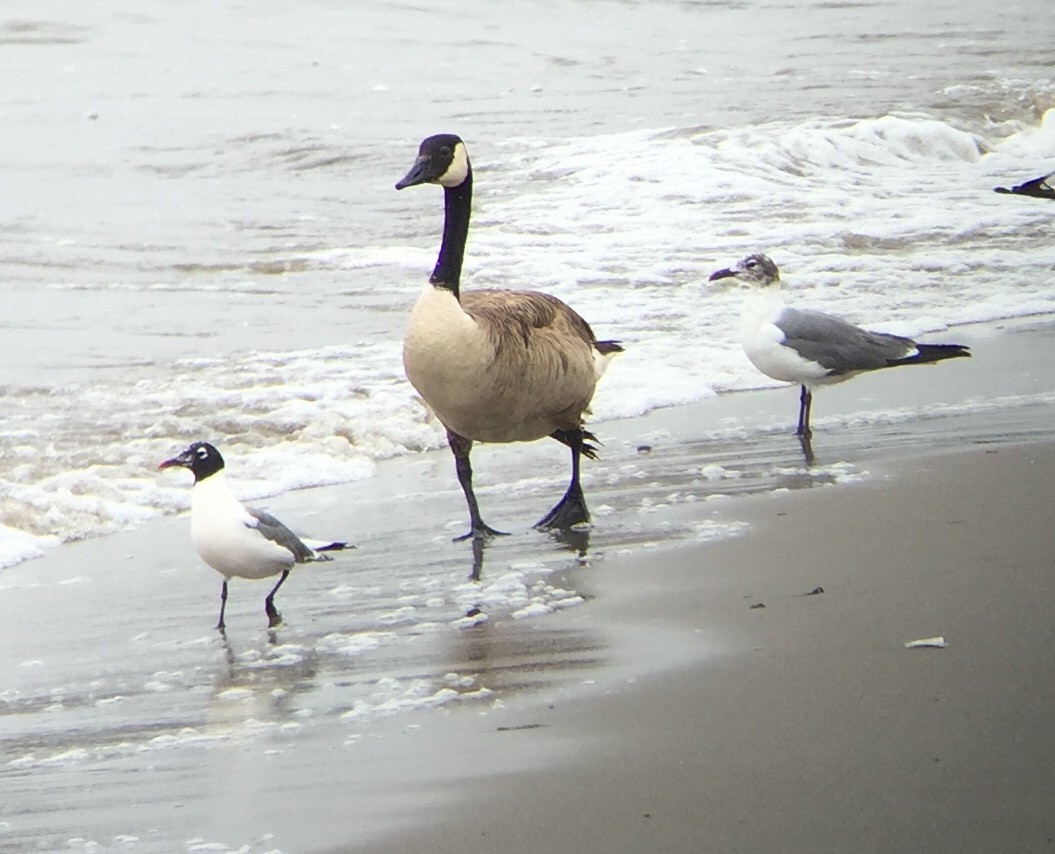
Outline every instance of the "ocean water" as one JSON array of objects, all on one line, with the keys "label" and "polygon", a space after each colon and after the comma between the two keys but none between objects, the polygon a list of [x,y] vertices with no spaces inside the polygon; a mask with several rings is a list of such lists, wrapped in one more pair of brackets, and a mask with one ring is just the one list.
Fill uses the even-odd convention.
[{"label": "ocean water", "polygon": [[439,3],[377,3],[158,5],[131,11],[123,4],[6,4],[0,27],[0,70],[12,83],[0,94],[2,211],[0,348],[0,566],[16,563],[63,541],[104,534],[187,507],[186,486],[154,471],[157,462],[194,439],[209,439],[240,459],[248,497],[370,478],[379,459],[440,447],[444,438],[404,380],[399,353],[404,318],[431,269],[443,214],[438,188],[393,191],[424,135],[452,130],[465,137],[478,174],[465,287],[540,287],[569,301],[605,336],[627,345],[594,399],[595,423],[769,383],[740,354],[736,339],[737,291],[707,283],[709,272],[755,250],[772,254],[800,303],[818,305],[878,329],[916,335],[944,333],[952,325],[1055,311],[1050,204],[993,194],[992,187],[1039,175],[1055,164],[1055,76],[1047,49],[1055,24],[1043,0],[993,3],[657,2],[515,0],[500,7]]}]

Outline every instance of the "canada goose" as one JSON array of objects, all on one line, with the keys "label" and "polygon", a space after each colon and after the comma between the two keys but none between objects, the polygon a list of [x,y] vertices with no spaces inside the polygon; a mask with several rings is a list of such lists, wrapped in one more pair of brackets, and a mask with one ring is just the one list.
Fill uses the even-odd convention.
[{"label": "canada goose", "polygon": [[995,192],[1005,194],[1015,194],[1055,200],[1055,184],[1051,183],[1055,173],[1050,173],[1008,188],[1002,186],[994,188]]},{"label": "canada goose", "polygon": [[624,349],[615,341],[597,341],[588,323],[560,299],[537,291],[489,290],[460,291],[460,277],[471,212],[472,170],[464,141],[454,134],[440,134],[424,139],[409,173],[395,185],[397,190],[427,182],[444,187],[445,217],[441,246],[431,279],[413,308],[403,346],[403,360],[408,379],[444,425],[470,515],[470,532],[456,539],[484,538],[502,533],[484,524],[473,489],[470,453],[474,441],[504,443],[552,437],[571,448],[571,481],[564,496],[535,527],[562,530],[590,520],[580,481],[580,455],[596,458],[595,437],[582,427],[597,382],[612,355]]},{"label": "canada goose", "polygon": [[809,422],[813,387],[845,381],[862,372],[902,365],[930,363],[950,358],[971,356],[968,347],[956,344],[919,344],[908,338],[865,330],[835,316],[787,306],[780,294],[780,274],[774,262],[764,254],[753,254],[742,259],[732,268],[718,270],[709,277],[711,281],[733,276],[754,288],[745,299],[741,311],[741,336],[743,349],[756,368],[773,379],[801,384],[800,405],[797,435],[808,438],[811,434]]},{"label": "canada goose", "polygon": [[223,458],[215,447],[206,442],[195,442],[179,455],[160,463],[159,470],[177,466],[189,469],[194,475],[191,505],[191,539],[203,561],[222,575],[221,605],[217,629],[223,631],[229,579],[234,576],[250,579],[261,579],[282,573],[278,581],[265,599],[265,610],[271,628],[280,625],[281,617],[273,604],[274,596],[288,576],[293,564],[332,560],[325,552],[346,549],[348,544],[339,542],[309,546],[276,518],[263,511],[247,507],[235,498],[226,484]]}]

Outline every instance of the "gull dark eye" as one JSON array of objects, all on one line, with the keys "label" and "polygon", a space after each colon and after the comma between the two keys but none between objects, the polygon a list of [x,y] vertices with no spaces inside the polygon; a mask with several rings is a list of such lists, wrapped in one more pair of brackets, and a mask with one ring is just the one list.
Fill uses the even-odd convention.
[{"label": "gull dark eye", "polygon": [[443,146],[440,150],[440,154],[445,157],[451,156],[452,152],[451,148],[448,146]]},{"label": "gull dark eye", "polygon": [[754,260],[748,260],[745,265],[747,269],[752,269],[756,267],[758,262]]},{"label": "gull dark eye", "polygon": [[207,449],[203,447],[199,447],[196,452],[198,457],[203,460],[207,459],[209,454]]}]

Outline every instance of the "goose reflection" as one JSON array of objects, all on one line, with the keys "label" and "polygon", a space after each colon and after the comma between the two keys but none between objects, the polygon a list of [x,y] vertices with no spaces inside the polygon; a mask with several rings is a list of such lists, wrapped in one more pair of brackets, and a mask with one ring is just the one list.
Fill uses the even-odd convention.
[{"label": "goose reflection", "polygon": [[[560,546],[561,550],[574,553],[580,564],[584,563],[589,553],[590,546],[591,530],[588,526],[560,529],[544,532],[545,537]],[[486,550],[500,541],[491,539],[473,538],[471,542],[471,569],[468,577],[470,581],[478,582],[482,580]],[[499,549],[505,544],[498,544]]]},{"label": "goose reflection", "polygon": [[[591,530],[588,526],[577,527],[547,531],[543,534],[547,540],[557,545],[559,552],[568,552],[574,555],[579,567],[588,565],[588,556],[590,552]],[[470,541],[471,547],[471,560],[468,580],[479,585],[484,579],[484,568],[487,550],[493,548],[503,551],[509,551],[509,542],[493,539],[474,538]],[[482,617],[486,619],[481,599],[478,600],[465,609],[466,618],[473,619]]]}]

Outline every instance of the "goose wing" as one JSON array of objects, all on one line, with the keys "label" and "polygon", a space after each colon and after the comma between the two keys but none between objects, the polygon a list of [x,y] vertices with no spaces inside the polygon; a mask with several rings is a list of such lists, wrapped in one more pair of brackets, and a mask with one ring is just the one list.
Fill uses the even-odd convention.
[{"label": "goose wing", "polygon": [[489,332],[498,349],[513,341],[521,341],[525,347],[530,347],[534,336],[553,336],[569,345],[581,343],[591,348],[597,341],[588,323],[564,302],[555,296],[537,291],[511,291],[483,289],[470,291],[462,295],[462,309]]}]

